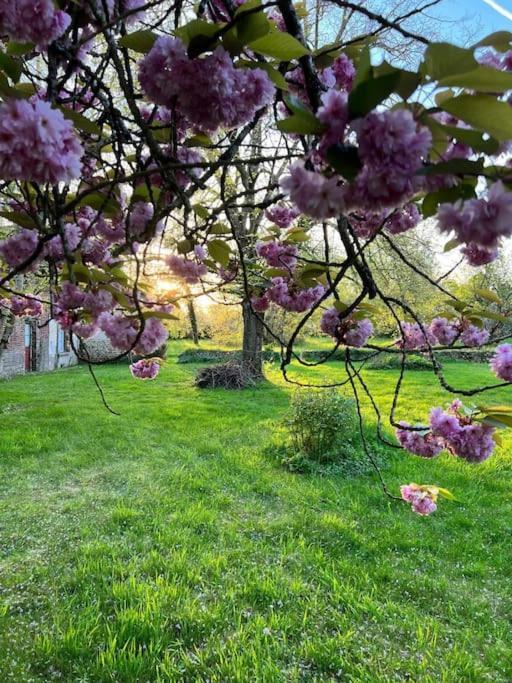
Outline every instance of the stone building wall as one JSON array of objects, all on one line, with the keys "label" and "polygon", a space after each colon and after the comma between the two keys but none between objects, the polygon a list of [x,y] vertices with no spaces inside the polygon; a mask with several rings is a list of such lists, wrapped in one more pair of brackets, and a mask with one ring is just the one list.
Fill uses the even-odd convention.
[{"label": "stone building wall", "polygon": [[44,313],[40,319],[22,318],[16,318],[5,350],[0,351],[0,378],[9,378],[13,376],[30,372],[52,371],[58,368],[76,365],[78,361],[74,353],[65,342],[65,337],[53,319],[48,324],[38,327],[45,318]]}]

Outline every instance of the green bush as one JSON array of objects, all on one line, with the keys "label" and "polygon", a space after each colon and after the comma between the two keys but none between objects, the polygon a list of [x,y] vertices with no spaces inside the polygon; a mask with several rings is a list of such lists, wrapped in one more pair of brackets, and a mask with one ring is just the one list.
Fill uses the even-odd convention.
[{"label": "green bush", "polygon": [[288,469],[298,472],[322,471],[326,469],[361,470],[361,451],[357,446],[358,437],[357,428],[357,415],[354,401],[333,390],[298,390],[291,399],[289,412],[280,429],[284,437],[276,450],[281,461]]}]

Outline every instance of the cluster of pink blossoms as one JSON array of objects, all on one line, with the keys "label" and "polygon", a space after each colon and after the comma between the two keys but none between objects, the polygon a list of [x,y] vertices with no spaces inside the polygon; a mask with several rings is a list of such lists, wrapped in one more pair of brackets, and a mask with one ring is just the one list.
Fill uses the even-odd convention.
[{"label": "cluster of pink blossoms", "polygon": [[342,53],[335,60],[329,69],[333,76],[336,86],[342,90],[350,91],[353,85],[356,73],[356,70],[354,64],[346,54]]},{"label": "cluster of pink blossoms", "polygon": [[17,267],[32,256],[36,250],[39,241],[37,231],[23,228],[17,233],[0,242],[0,255],[7,264],[12,267]]},{"label": "cluster of pink blossoms", "polygon": [[280,185],[283,190],[302,213],[317,219],[324,219],[337,216],[342,213],[345,206],[343,188],[339,183],[339,179],[335,176],[328,178],[319,173],[307,170],[302,162],[296,162],[289,169],[289,174],[281,179]]},{"label": "cluster of pink blossoms", "polygon": [[128,317],[119,313],[112,312],[116,305],[115,299],[109,291],[102,289],[85,291],[78,286],[71,282],[64,282],[55,303],[53,316],[63,329],[70,330],[82,338],[88,338],[94,336],[100,329],[104,332],[114,347],[122,351],[132,350],[141,355],[147,355],[152,353],[162,346],[168,337],[168,332],[160,319],[147,315],[142,333],[139,336],[140,322],[137,317]]},{"label": "cluster of pink blossoms", "polygon": [[[344,91],[350,91],[353,85],[356,72],[354,64],[345,54],[342,54],[336,58],[331,66],[319,71],[318,75],[321,83],[326,88],[331,90],[336,89]],[[299,66],[286,74],[286,78],[290,87],[290,91],[296,95],[309,107],[309,100],[306,90],[303,71]]]},{"label": "cluster of pink blossoms", "polygon": [[322,105],[317,112],[317,117],[322,124],[327,128],[322,137],[320,145],[320,153],[324,153],[329,147],[343,140],[346,127],[349,119],[348,106],[348,93],[332,89],[322,95],[321,101]]},{"label": "cluster of pink blossoms", "polygon": [[12,314],[17,317],[38,317],[42,314],[43,310],[41,302],[30,296],[23,296],[15,295],[10,299],[0,299],[0,306],[9,309]]},{"label": "cluster of pink blossoms", "polygon": [[266,290],[262,296],[254,296],[251,300],[251,305],[255,311],[260,312],[267,310],[271,302],[276,304],[288,311],[293,312],[300,313],[305,311],[312,307],[321,297],[325,291],[323,285],[318,285],[304,289],[300,287],[290,278],[274,277],[271,281],[271,286]]},{"label": "cluster of pink blossoms", "polygon": [[268,220],[282,229],[286,229],[290,227],[299,214],[299,211],[294,208],[291,208],[283,204],[276,204],[265,211],[265,215]]},{"label": "cluster of pink blossoms", "polygon": [[80,176],[81,166],[82,147],[70,121],[66,120],[61,111],[52,108],[48,102],[33,98],[32,100],[10,99],[0,107],[0,178],[4,180],[24,180],[33,182],[57,184],[62,181],[68,182]]},{"label": "cluster of pink blossoms", "polygon": [[107,336],[114,347],[123,351],[133,350],[136,354],[145,355],[153,353],[164,344],[168,337],[168,333],[162,322],[156,318],[146,318],[144,328],[136,343],[136,340],[139,333],[139,322],[137,319],[125,317],[124,315],[104,312],[98,318],[98,323],[100,328]]},{"label": "cluster of pink blossoms", "polygon": [[453,322],[441,317],[436,317],[427,328],[418,323],[400,322],[401,337],[396,344],[401,348],[407,350],[422,349],[439,344],[443,346],[449,346],[457,340],[466,346],[477,347],[486,344],[489,339],[490,335],[486,329],[478,327],[463,320]]},{"label": "cluster of pink blossoms", "polygon": [[491,368],[497,376],[507,382],[512,382],[512,344],[502,344],[496,348],[495,354],[491,360]]},{"label": "cluster of pink blossoms", "polygon": [[278,268],[293,269],[297,263],[298,250],[296,246],[292,245],[284,244],[278,241],[267,241],[265,242],[259,242],[256,246],[256,251],[257,255],[264,259],[269,266]]},{"label": "cluster of pink blossoms", "polygon": [[54,0],[0,0],[0,35],[6,35],[11,39],[19,42],[34,43],[41,49],[45,48],[51,43],[64,34],[71,22],[71,17],[65,12],[59,9]]},{"label": "cluster of pink blossoms", "polygon": [[374,329],[370,320],[366,318],[359,320],[349,317],[344,320],[335,306],[326,310],[322,317],[320,325],[322,331],[345,345],[359,348],[365,345],[368,339],[373,333]]},{"label": "cluster of pink blossoms", "polygon": [[142,359],[130,365],[130,370],[134,378],[145,380],[154,380],[160,371],[160,364],[156,360],[149,358],[151,359]]},{"label": "cluster of pink blossoms", "polygon": [[207,132],[213,132],[220,128],[229,129],[237,127],[253,119],[255,112],[273,102],[275,88],[265,72],[259,69],[239,69],[234,67],[231,57],[222,47],[217,47],[213,53],[204,57],[190,59],[181,40],[161,36],[147,55],[140,63],[139,77],[142,88],[152,102],[172,109],[174,105],[192,125]]},{"label": "cluster of pink blossoms", "polygon": [[486,424],[475,422],[471,414],[465,414],[460,400],[454,400],[446,411],[439,407],[432,409],[429,419],[430,426],[421,431],[414,431],[408,423],[401,422],[401,428],[396,430],[396,435],[401,445],[410,452],[422,457],[432,458],[444,450],[469,462],[481,462],[487,459],[492,453],[495,447],[494,434],[495,428]]},{"label": "cluster of pink blossoms", "polygon": [[398,206],[415,193],[418,187],[415,173],[422,165],[422,161],[427,155],[431,146],[432,138],[430,131],[416,122],[411,112],[403,108],[382,112],[373,111],[364,118],[358,128],[359,153],[363,166],[347,193],[346,200],[350,207],[378,209]]},{"label": "cluster of pink blossoms", "polygon": [[381,227],[387,232],[394,235],[400,234],[412,229],[418,224],[421,218],[418,208],[415,203],[409,203],[401,208],[391,212],[383,210],[379,212],[367,211],[358,211],[350,216],[350,222],[355,233],[359,238],[366,239],[373,237]]},{"label": "cluster of pink blossoms", "polygon": [[400,486],[400,488],[402,499],[410,503],[413,511],[422,516],[426,516],[436,511],[437,507],[436,500],[436,495],[432,490],[433,487],[426,487],[411,483],[412,484]]},{"label": "cluster of pink blossoms", "polygon": [[194,249],[194,259],[190,259],[183,256],[175,255],[171,255],[166,258],[166,263],[173,274],[182,279],[189,284],[195,284],[208,273],[207,269],[203,262],[206,257],[206,253],[204,249],[201,245],[196,245]]},{"label": "cluster of pink blossoms", "polygon": [[485,197],[465,201],[459,200],[453,204],[441,204],[437,214],[440,230],[449,233],[453,231],[458,241],[466,245],[463,252],[471,265],[482,265],[495,259],[497,255],[497,248],[501,239],[512,235],[512,193],[505,188],[501,181],[493,183]]}]

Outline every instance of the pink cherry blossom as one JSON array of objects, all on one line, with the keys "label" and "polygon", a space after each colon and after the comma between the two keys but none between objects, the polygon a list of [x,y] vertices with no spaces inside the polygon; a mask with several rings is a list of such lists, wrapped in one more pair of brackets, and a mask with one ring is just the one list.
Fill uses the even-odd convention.
[{"label": "pink cherry blossom", "polygon": [[512,344],[507,343],[498,346],[491,360],[491,368],[498,378],[508,382],[512,382]]},{"label": "pink cherry blossom", "polygon": [[235,68],[229,54],[220,46],[213,53],[205,57],[190,59],[181,40],[161,36],[140,65],[139,77],[142,88],[153,102],[172,109],[174,104],[190,123],[207,132],[212,132],[220,128],[231,129],[250,121],[258,110],[272,102],[276,90],[264,70]]},{"label": "pink cherry blossom", "polygon": [[36,99],[30,101],[18,99],[8,99],[0,108],[0,178],[4,180],[24,180],[33,182],[57,184],[62,181],[68,182],[80,176],[81,166],[82,147],[70,121],[66,120],[61,111],[52,108],[48,102]]},{"label": "pink cherry blossom", "polygon": [[338,178],[334,176],[329,179],[321,174],[307,170],[301,162],[297,162],[289,168],[289,174],[280,180],[280,186],[301,212],[314,218],[321,219],[338,216],[344,210],[344,190],[338,183]]},{"label": "pink cherry blossom", "polygon": [[36,44],[41,49],[45,49],[51,43],[64,34],[71,22],[70,15],[59,9],[54,0],[0,0],[0,34],[5,34],[14,41]]},{"label": "pink cherry blossom", "polygon": [[37,317],[41,315],[43,310],[42,305],[39,301],[32,297],[28,296],[22,296],[14,295],[10,301],[10,310],[13,315],[19,317]]},{"label": "pink cherry blossom", "polygon": [[35,252],[39,242],[37,231],[23,228],[17,233],[0,242],[0,255],[7,264],[12,267],[16,267],[29,259]]},{"label": "pink cherry blossom", "polygon": [[130,370],[134,378],[144,380],[154,380],[160,371],[160,364],[152,359],[142,359],[130,365]]}]

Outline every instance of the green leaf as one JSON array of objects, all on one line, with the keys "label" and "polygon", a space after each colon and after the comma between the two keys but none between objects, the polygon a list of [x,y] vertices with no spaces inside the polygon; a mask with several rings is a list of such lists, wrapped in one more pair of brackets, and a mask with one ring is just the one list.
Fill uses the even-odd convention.
[{"label": "green leaf", "polygon": [[298,229],[288,233],[284,241],[286,243],[293,243],[304,242],[309,241],[310,237],[305,231]]},{"label": "green leaf", "polygon": [[438,81],[451,75],[464,73],[473,70],[479,66],[471,50],[466,49],[444,42],[439,43],[431,43],[426,49],[423,62],[420,68],[421,74],[430,76],[434,80]]},{"label": "green leaf", "polygon": [[480,297],[484,299],[493,303],[500,304],[502,303],[500,297],[493,291],[489,289],[483,288],[475,289],[475,293]]},{"label": "green leaf", "polygon": [[296,39],[288,33],[276,31],[269,33],[265,36],[249,43],[249,47],[257,53],[272,57],[281,61],[289,61],[309,54],[309,50]]},{"label": "green leaf", "polygon": [[176,29],[173,33],[184,42],[186,46],[190,45],[191,41],[197,38],[206,38],[210,40],[209,45],[212,45],[211,38],[214,37],[225,24],[214,24],[201,19],[194,19],[185,25]]},{"label": "green leaf", "polygon": [[358,155],[357,148],[352,146],[338,144],[328,148],[326,156],[327,160],[333,169],[337,171],[341,176],[348,180],[353,180],[361,168],[361,161]]},{"label": "green leaf", "polygon": [[364,116],[385,100],[395,89],[400,79],[399,73],[395,72],[378,77],[369,79],[358,84],[350,93],[348,100],[349,115],[350,119],[354,119]]},{"label": "green leaf", "polygon": [[480,158],[474,161],[467,159],[459,158],[455,158],[448,161],[444,161],[437,164],[429,165],[424,166],[417,171],[415,175],[436,175],[440,174],[461,175],[466,174],[477,175],[481,173],[484,167],[484,160]]},{"label": "green leaf", "polygon": [[192,241],[188,239],[180,240],[177,244],[177,250],[179,254],[184,254],[188,253],[192,251],[194,247],[194,245]]},{"label": "green leaf", "polygon": [[335,300],[334,303],[334,307],[338,312],[342,313],[348,308],[347,304],[340,300]]},{"label": "green leaf", "polygon": [[27,99],[33,96],[38,89],[31,83],[20,83],[14,86],[10,85],[5,75],[0,72],[0,94],[4,97],[10,97],[20,99]]},{"label": "green leaf", "polygon": [[290,270],[284,268],[280,268],[272,267],[274,268],[269,268],[264,271],[263,274],[266,278],[282,277],[286,278],[290,276]]},{"label": "green leaf", "polygon": [[150,51],[156,41],[157,37],[151,30],[142,30],[134,32],[125,35],[119,40],[119,44],[136,52],[145,54]]},{"label": "green leaf", "polygon": [[34,50],[34,43],[24,43],[13,41],[9,41],[7,48],[7,54],[15,56],[22,56],[29,53]]},{"label": "green leaf", "polygon": [[441,108],[472,126],[488,133],[500,141],[512,139],[512,118],[510,114],[511,109],[508,103],[499,101],[494,97],[487,95],[462,95],[445,100],[439,104]]},{"label": "green leaf", "polygon": [[492,435],[492,437],[496,444],[501,447],[502,445],[503,447],[503,441],[501,437],[498,432],[494,432]]},{"label": "green leaf", "polygon": [[507,415],[500,413],[495,414],[487,414],[485,418],[481,419],[482,423],[497,427],[497,428],[504,429],[512,427],[512,415]]},{"label": "green leaf", "polygon": [[298,274],[298,278],[302,280],[307,279],[314,279],[319,277],[325,274],[327,270],[326,266],[323,266],[319,264],[308,264],[303,268],[302,268]]},{"label": "green leaf", "polygon": [[[271,29],[271,24],[265,13],[261,7],[261,0],[248,0],[235,11],[235,16],[238,38],[245,44],[250,43],[268,34]],[[259,7],[261,9],[256,12],[254,10]]]},{"label": "green leaf", "polygon": [[441,124],[431,117],[427,117],[424,122],[430,128],[434,135],[439,132],[444,138],[453,138],[470,146],[473,150],[483,152],[487,154],[493,154],[497,152],[499,148],[499,142],[491,137],[484,137],[485,134],[481,131],[460,127]]},{"label": "green leaf", "polygon": [[286,96],[284,99],[285,103],[292,112],[291,116],[277,123],[277,128],[284,132],[289,132],[304,135],[310,134],[315,135],[319,135],[324,131],[324,127],[308,109],[303,104],[299,99],[293,96]]},{"label": "green leaf", "polygon": [[505,31],[499,31],[491,34],[474,44],[471,49],[476,49],[476,48],[489,46],[493,47],[500,52],[505,52],[511,48],[512,38],[512,33]]},{"label": "green leaf", "polygon": [[0,68],[13,81],[17,83],[19,80],[21,74],[22,68],[21,62],[5,53],[0,51]]},{"label": "green leaf", "polygon": [[407,100],[415,91],[420,83],[421,79],[419,73],[396,68],[385,61],[373,70],[374,75],[379,77],[385,75],[395,73],[398,75],[398,80],[394,91],[404,100]]},{"label": "green leaf", "polygon": [[178,320],[179,317],[168,312],[162,311],[155,311],[149,310],[143,312],[143,316],[146,320],[150,318],[154,318],[162,320]]},{"label": "green leaf", "polygon": [[474,187],[469,184],[464,182],[450,188],[446,188],[427,194],[424,198],[422,204],[422,213],[425,218],[433,216],[437,211],[438,205],[445,202],[452,203],[459,199],[468,199],[476,196]]},{"label": "green leaf", "polygon": [[154,185],[149,186],[144,183],[136,187],[131,198],[132,203],[139,201],[145,201],[143,202],[152,201],[157,201],[161,195],[162,189]]},{"label": "green leaf", "polygon": [[499,322],[506,322],[510,319],[506,316],[497,312],[484,309],[475,309],[471,312],[482,317],[486,319],[493,320]]},{"label": "green leaf", "polygon": [[512,74],[507,72],[483,65],[479,65],[476,69],[464,73],[452,75],[444,78],[439,81],[439,86],[449,86],[467,88],[479,92],[493,93],[506,91],[512,89]]},{"label": "green leaf", "polygon": [[216,223],[207,231],[211,234],[218,234],[216,235],[225,234],[231,234],[231,230],[230,227],[222,223]]},{"label": "green leaf", "polygon": [[217,262],[224,266],[228,266],[231,256],[231,250],[228,244],[224,240],[215,239],[208,242],[208,250],[211,257]]},{"label": "green leaf", "polygon": [[205,148],[213,146],[213,142],[210,137],[202,133],[198,133],[185,140],[184,145],[187,147],[205,147]]},{"label": "green leaf", "polygon": [[359,54],[359,58],[357,63],[357,67],[356,74],[353,87],[357,87],[361,83],[371,78],[372,74],[371,56],[370,49],[369,45],[365,45]]},{"label": "green leaf", "polygon": [[495,414],[499,413],[512,415],[512,407],[505,405],[498,405],[486,406],[480,405],[477,406],[478,410],[484,413],[488,413]]},{"label": "green leaf", "polygon": [[199,204],[196,204],[192,206],[194,213],[200,218],[204,220],[208,219],[209,213],[209,209],[203,205]]},{"label": "green leaf", "polygon": [[443,252],[446,253],[451,251],[461,245],[457,238],[453,238],[455,239],[450,240],[444,245]]},{"label": "green leaf", "polygon": [[439,495],[447,499],[455,501],[456,499],[455,497],[448,489],[440,487],[438,487],[437,486]]},{"label": "green leaf", "polygon": [[104,194],[100,192],[92,192],[81,199],[77,206],[80,207],[88,206],[97,211],[99,211],[107,217],[114,217],[120,214],[121,209],[117,200],[113,197],[108,197]]},{"label": "green leaf", "polygon": [[466,310],[468,306],[465,302],[459,301],[458,300],[446,299],[443,303],[450,306],[459,312],[462,312]]},{"label": "green leaf", "polygon": [[33,229],[38,228],[37,224],[32,217],[27,214],[23,212],[11,211],[0,211],[0,216],[17,225],[24,228]]},{"label": "green leaf", "polygon": [[75,127],[84,132],[94,135],[101,136],[101,129],[98,125],[75,110],[62,106],[58,107],[65,118],[71,121]]}]

